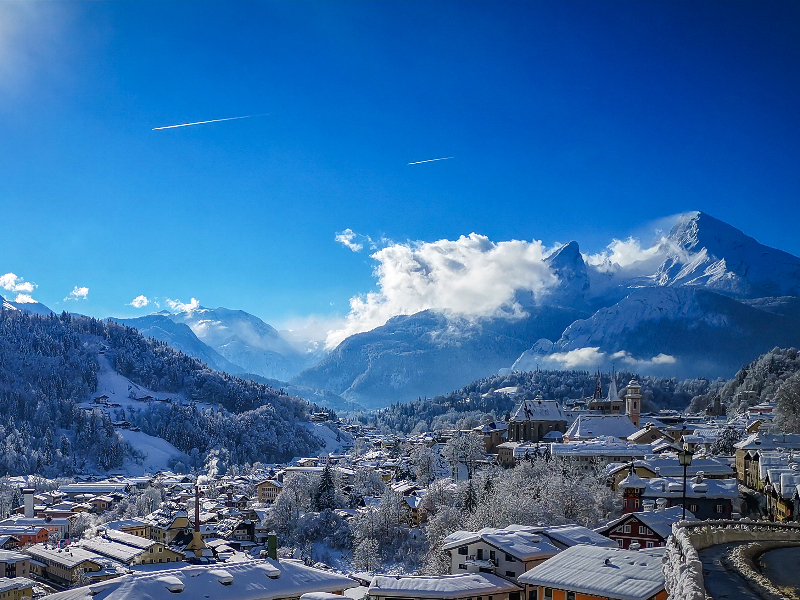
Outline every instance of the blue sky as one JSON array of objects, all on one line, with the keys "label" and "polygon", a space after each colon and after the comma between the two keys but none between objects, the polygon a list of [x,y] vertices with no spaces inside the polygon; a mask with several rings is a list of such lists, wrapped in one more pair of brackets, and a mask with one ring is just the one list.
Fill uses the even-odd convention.
[{"label": "blue sky", "polygon": [[[66,308],[102,317],[144,315],[155,308],[125,305],[141,294],[165,307],[167,298],[247,310],[278,326],[301,315],[346,315],[349,299],[376,288],[368,237],[379,247],[412,241],[455,240],[474,231],[493,241],[542,240],[546,246],[577,239],[584,252],[599,252],[614,238],[648,234],[659,217],[701,209],[766,243],[799,255],[800,123],[800,5],[796,2],[559,2],[0,2],[0,196],[1,274],[11,272],[36,286],[32,296],[57,310]],[[267,116],[152,132],[158,126],[263,113]],[[348,228],[358,234],[364,248],[356,254],[333,238]],[[64,301],[74,286],[89,288],[85,300]],[[451,160],[408,166],[408,162],[451,156]]]}]

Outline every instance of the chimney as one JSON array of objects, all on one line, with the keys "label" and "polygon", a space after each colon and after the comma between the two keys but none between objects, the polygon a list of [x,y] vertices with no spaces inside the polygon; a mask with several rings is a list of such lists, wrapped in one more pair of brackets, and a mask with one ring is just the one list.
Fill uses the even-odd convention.
[{"label": "chimney", "polygon": [[22,491],[24,502],[24,514],[25,518],[34,518],[34,498],[35,488],[24,488]]},{"label": "chimney", "polygon": [[200,508],[199,504],[200,496],[199,487],[197,484],[195,487],[195,511],[194,528],[194,532],[200,534]]}]

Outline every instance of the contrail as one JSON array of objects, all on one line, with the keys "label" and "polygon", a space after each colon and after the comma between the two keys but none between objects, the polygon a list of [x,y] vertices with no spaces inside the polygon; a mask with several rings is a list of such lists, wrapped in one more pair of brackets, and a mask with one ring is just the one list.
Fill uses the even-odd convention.
[{"label": "contrail", "polygon": [[445,158],[440,158],[424,160],[415,162],[409,162],[408,165],[413,165],[431,162],[437,161],[446,160],[454,158],[455,157],[443,157]]},{"label": "contrail", "polygon": [[211,120],[196,122],[166,126],[158,127],[152,129],[153,131],[158,130],[162,130],[190,126],[194,125],[211,123],[249,118],[261,116],[266,116],[268,113],[267,114],[242,116],[227,118]]}]

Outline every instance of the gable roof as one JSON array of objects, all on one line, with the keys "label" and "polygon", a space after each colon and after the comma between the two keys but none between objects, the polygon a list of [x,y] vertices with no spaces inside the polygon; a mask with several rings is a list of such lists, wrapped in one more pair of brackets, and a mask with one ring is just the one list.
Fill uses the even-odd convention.
[{"label": "gable roof", "polygon": [[567,421],[566,415],[557,401],[553,400],[545,400],[538,396],[536,399],[525,399],[517,406],[509,422],[540,421]]}]

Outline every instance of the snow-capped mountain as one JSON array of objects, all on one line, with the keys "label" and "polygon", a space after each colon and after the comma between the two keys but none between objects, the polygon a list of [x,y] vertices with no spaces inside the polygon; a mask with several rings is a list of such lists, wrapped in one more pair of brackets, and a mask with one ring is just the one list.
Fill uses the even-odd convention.
[{"label": "snow-capped mountain", "polygon": [[15,302],[0,296],[0,298],[3,309],[8,310],[19,310],[35,314],[48,315],[55,312],[40,302]]},{"label": "snow-capped mountain", "polygon": [[[679,216],[670,231],[649,248],[641,249],[636,260],[614,262],[611,258],[587,261],[575,241],[560,247],[544,260],[559,282],[536,302],[530,292],[519,292],[514,299],[529,316],[516,319],[500,318],[460,319],[429,311],[390,319],[384,326],[346,339],[324,361],[295,377],[294,383],[326,388],[370,406],[437,394],[513,365],[513,369],[564,368],[630,367],[646,373],[711,377],[732,375],[741,365],[777,345],[800,346],[800,258],[763,245],[733,227],[698,211]],[[527,350],[503,363],[516,348],[525,343]],[[543,333],[564,327],[553,337]]]},{"label": "snow-capped mountain", "polygon": [[278,331],[257,317],[244,311],[227,309],[222,307],[214,309],[200,307],[175,314],[163,313],[175,322],[187,325],[201,341],[212,348],[230,362],[240,367],[241,371],[285,381],[314,362],[315,356],[301,353],[281,336]]},{"label": "snow-capped mountain", "polygon": [[663,243],[667,256],[652,277],[657,286],[701,286],[739,298],[754,298],[772,296],[800,296],[800,258],[779,250],[765,246],[735,228],[704,213],[694,212],[680,216]]}]

